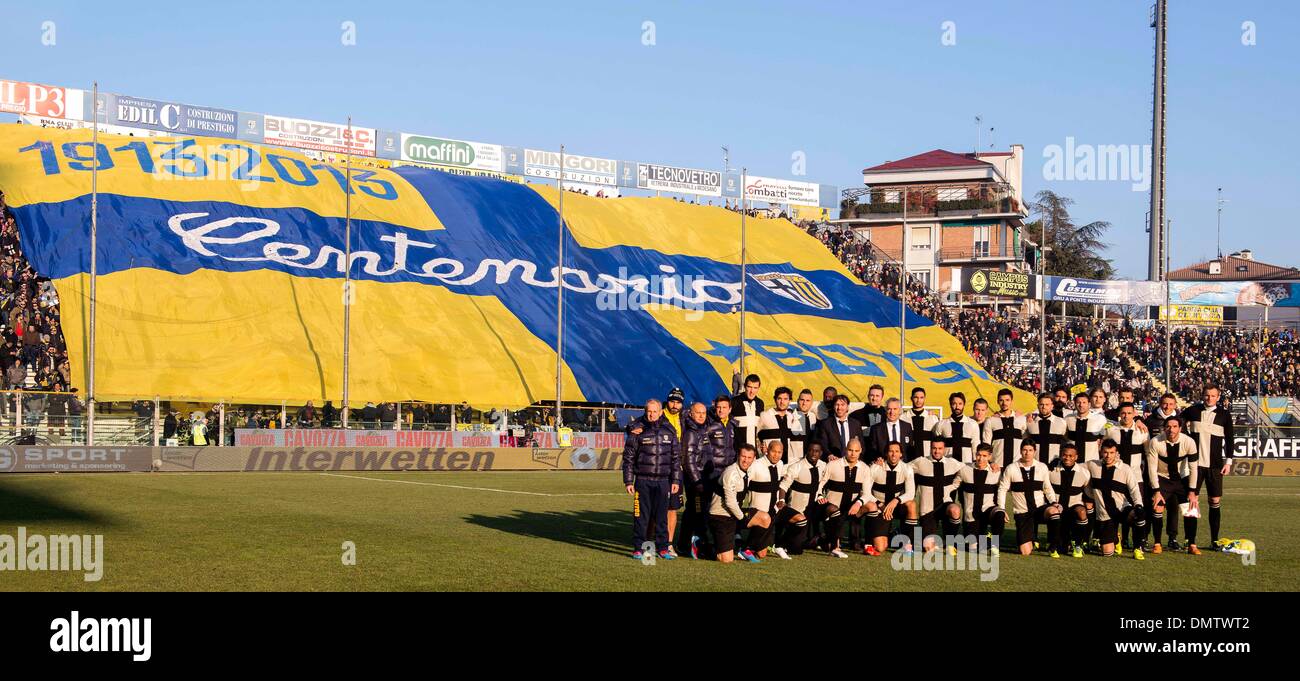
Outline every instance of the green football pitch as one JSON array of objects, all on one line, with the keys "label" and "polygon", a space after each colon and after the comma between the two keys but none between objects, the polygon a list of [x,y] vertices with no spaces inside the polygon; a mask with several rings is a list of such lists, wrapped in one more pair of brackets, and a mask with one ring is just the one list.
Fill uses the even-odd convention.
[{"label": "green football pitch", "polygon": [[[1203,556],[1167,553],[1138,562],[1129,554],[1116,558],[1001,555],[994,580],[981,582],[979,570],[900,571],[890,557],[836,559],[820,554],[726,565],[686,558],[647,565],[631,559],[631,504],[615,472],[47,474],[0,476],[0,535],[35,534],[103,534],[103,579],[87,583],[80,572],[0,571],[0,590],[939,590],[1300,590],[1300,478],[1230,478],[1224,500],[1224,537],[1253,539],[1258,549],[1253,565],[1203,546]],[[344,565],[344,542],[355,546],[355,565]],[[1201,519],[1200,540],[1208,545],[1206,521]]]}]

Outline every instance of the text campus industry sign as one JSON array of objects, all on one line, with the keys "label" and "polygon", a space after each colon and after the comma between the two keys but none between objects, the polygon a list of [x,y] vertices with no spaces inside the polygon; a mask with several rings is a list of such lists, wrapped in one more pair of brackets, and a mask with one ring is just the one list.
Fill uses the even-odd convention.
[{"label": "text campus industry sign", "polygon": [[970,294],[1020,298],[1036,298],[1038,294],[1037,285],[1038,276],[1023,273],[995,270],[960,268],[960,292]]}]

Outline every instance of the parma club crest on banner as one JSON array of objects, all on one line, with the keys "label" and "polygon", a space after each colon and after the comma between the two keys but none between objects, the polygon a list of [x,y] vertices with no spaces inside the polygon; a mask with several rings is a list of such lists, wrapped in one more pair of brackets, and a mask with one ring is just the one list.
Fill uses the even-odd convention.
[{"label": "parma club crest on banner", "polygon": [[751,278],[768,290],[786,298],[820,310],[828,310],[832,308],[832,304],[828,297],[810,280],[799,274],[779,272],[760,274],[750,274]]},{"label": "parma club crest on banner", "polygon": [[[115,332],[98,337],[97,353],[120,361],[96,380],[96,398],[130,400],[166,395],[210,396],[249,403],[325,401],[342,393],[343,303],[354,313],[353,328],[365,328],[350,353],[349,398],[363,403],[415,399],[520,407],[555,398],[557,372],[567,401],[634,405],[678,387],[692,399],[726,392],[739,359],[770,385],[832,385],[859,401],[873,384],[903,381],[945,393],[955,390],[992,400],[1000,387],[946,330],[857,279],[819,240],[786,220],[755,217],[747,237],[745,271],[729,257],[739,246],[739,221],[732,211],[648,196],[614,200],[571,194],[564,196],[564,325],[555,293],[560,192],[555,187],[460,175],[413,166],[351,168],[351,197],[346,172],[291,149],[185,135],[140,141],[112,134],[0,124],[0,188],[19,228],[24,255],[37,274],[53,281],[65,320],[87,319],[89,246],[83,235],[93,198],[85,148],[95,148],[102,167],[97,179],[98,299],[97,323]],[[717,173],[651,165],[647,180],[713,192]],[[62,327],[77,389],[87,391],[85,325],[68,321]],[[207,159],[209,145],[247,160],[235,176],[218,175],[215,164],[177,163],[173,151],[187,159]],[[380,352],[398,348],[474,347],[470,354]],[[192,297],[214,289],[226,292],[217,308],[196,308]],[[739,338],[742,279],[746,284],[745,338]],[[212,372],[156,371],[156,367],[201,365]],[[265,298],[269,303],[251,314],[239,301]],[[990,293],[1001,276],[1031,277],[1021,273],[987,273]],[[1017,391],[1020,409],[1033,409],[1032,394]],[[911,350],[896,355],[904,327]],[[349,275],[342,254],[350,247],[355,266]],[[199,173],[207,182],[170,181]],[[347,300],[339,289],[350,277]]]}]

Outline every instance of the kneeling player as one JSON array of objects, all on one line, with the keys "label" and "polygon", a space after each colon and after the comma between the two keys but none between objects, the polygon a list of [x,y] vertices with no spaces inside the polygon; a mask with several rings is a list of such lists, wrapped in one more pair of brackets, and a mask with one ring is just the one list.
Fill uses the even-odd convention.
[{"label": "kneeling player", "polygon": [[778,554],[784,557],[803,553],[805,542],[813,516],[822,509],[816,498],[822,481],[826,476],[826,464],[820,461],[821,449],[819,444],[814,443],[804,447],[804,457],[786,467],[780,485],[780,497],[776,518]]},{"label": "kneeling player", "polygon": [[869,488],[870,471],[865,463],[861,461],[862,444],[859,438],[851,438],[843,450],[845,456],[827,464],[819,502],[826,504],[826,524],[831,555],[838,558],[847,558],[847,554],[840,549],[840,532],[846,518],[855,523],[867,513],[866,499]]},{"label": "kneeling player", "polygon": [[[719,562],[729,563],[734,561],[735,536],[741,528],[755,528],[761,531],[770,526],[771,520],[767,513],[754,509],[742,509],[742,503],[749,491],[746,473],[756,460],[756,449],[748,444],[740,446],[736,462],[726,467],[723,471],[711,502],[709,524],[714,536],[716,556]],[[740,553],[742,558],[751,562],[760,562],[750,549]]]},{"label": "kneeling player", "polygon": [[964,467],[960,472],[960,488],[963,497],[965,534],[976,536],[988,534],[990,538],[990,554],[997,555],[1003,530],[1006,522],[1006,513],[998,503],[996,493],[1001,473],[991,467],[993,450],[990,444],[980,444],[976,450],[976,458],[973,464]]},{"label": "kneeling player", "polygon": [[749,480],[749,497],[745,506],[746,510],[753,509],[764,513],[769,519],[769,526],[762,528],[751,528],[747,543],[747,548],[760,558],[766,558],[769,550],[773,548],[782,559],[789,559],[783,548],[774,546],[776,525],[775,519],[781,503],[780,482],[784,475],[786,464],[782,463],[784,452],[781,440],[768,440],[766,447],[766,457],[757,460],[747,471]]},{"label": "kneeling player", "polygon": [[938,547],[934,538],[942,528],[944,543],[954,555],[957,549],[951,545],[952,539],[960,530],[962,511],[955,499],[955,493],[959,483],[959,477],[963,464],[955,459],[946,456],[946,442],[938,438],[930,443],[930,456],[910,462],[916,487],[921,492],[917,495],[924,551],[929,552]]},{"label": "kneeling player", "polygon": [[[867,520],[872,543],[863,550],[868,555],[877,556],[883,554],[887,548],[894,520],[899,520],[901,525],[896,534],[904,537],[902,544],[904,552],[910,554],[912,550],[911,540],[918,527],[918,515],[915,500],[915,484],[913,470],[908,464],[902,463],[902,445],[891,441],[887,446],[885,461],[872,466],[870,487],[871,501],[868,506]],[[943,442],[935,439],[931,444]]]},{"label": "kneeling player", "polygon": [[1098,531],[1102,554],[1108,557],[1113,555],[1118,537],[1118,525],[1123,524],[1126,528],[1131,528],[1134,541],[1134,559],[1145,560],[1141,547],[1145,537],[1146,521],[1139,483],[1140,474],[1120,460],[1118,447],[1114,441],[1106,440],[1101,447],[1102,460],[1088,463],[1090,478],[1089,492],[1093,499],[1099,524]]},{"label": "kneeling player", "polygon": [[[1064,517],[1057,534],[1053,536],[1053,553],[1064,553],[1068,551],[1076,558],[1082,558],[1085,544],[1089,536],[1092,501],[1086,493],[1090,476],[1086,466],[1077,465],[1079,451],[1073,443],[1067,443],[1061,446],[1060,457],[1051,468],[1050,479],[1064,512]],[[1086,404],[1086,400],[1078,400],[1082,404]]]},{"label": "kneeling player", "polygon": [[[1049,537],[1056,537],[1062,510],[1050,481],[1050,476],[1046,464],[1036,460],[1036,444],[1030,440],[1023,440],[1021,447],[1021,457],[1018,462],[1002,471],[997,494],[999,502],[1004,499],[1007,492],[1011,491],[1013,512],[1016,524],[1017,541],[1021,555],[1027,556],[1032,553],[1039,523],[1046,522]],[[1059,559],[1059,554],[1054,550],[1051,557]]]}]

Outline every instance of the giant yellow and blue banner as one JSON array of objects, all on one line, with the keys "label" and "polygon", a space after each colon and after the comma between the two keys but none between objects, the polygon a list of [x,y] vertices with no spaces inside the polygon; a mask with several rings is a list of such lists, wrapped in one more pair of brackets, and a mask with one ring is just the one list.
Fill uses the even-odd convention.
[{"label": "giant yellow and blue banner", "polygon": [[[96,392],[99,399],[182,397],[240,402],[338,400],[342,394],[344,307],[351,309],[350,390],[352,402],[422,399],[515,407],[556,397],[557,271],[561,195],[553,188],[411,167],[345,169],[285,149],[226,139],[194,137],[138,138],[90,133],[8,125],[0,127],[0,187],[17,218],[23,250],[37,273],[55,281],[76,384],[84,391],[88,363],[91,170],[98,163]],[[738,331],[741,286],[739,214],[723,209],[652,198],[602,199],[566,192],[564,196],[563,390],[568,401],[637,403],[680,386],[692,400],[726,393],[742,352]],[[785,220],[747,220],[746,364],[770,389],[832,386],[860,400],[875,382],[894,392],[901,371],[941,404],[952,390],[992,399],[999,387],[950,335],[923,317],[908,313],[907,356],[899,357],[899,304],[858,281],[816,240]],[[350,248],[353,289],[344,291],[345,251]],[[1017,392],[1017,403],[1028,409],[1028,394]]]}]

